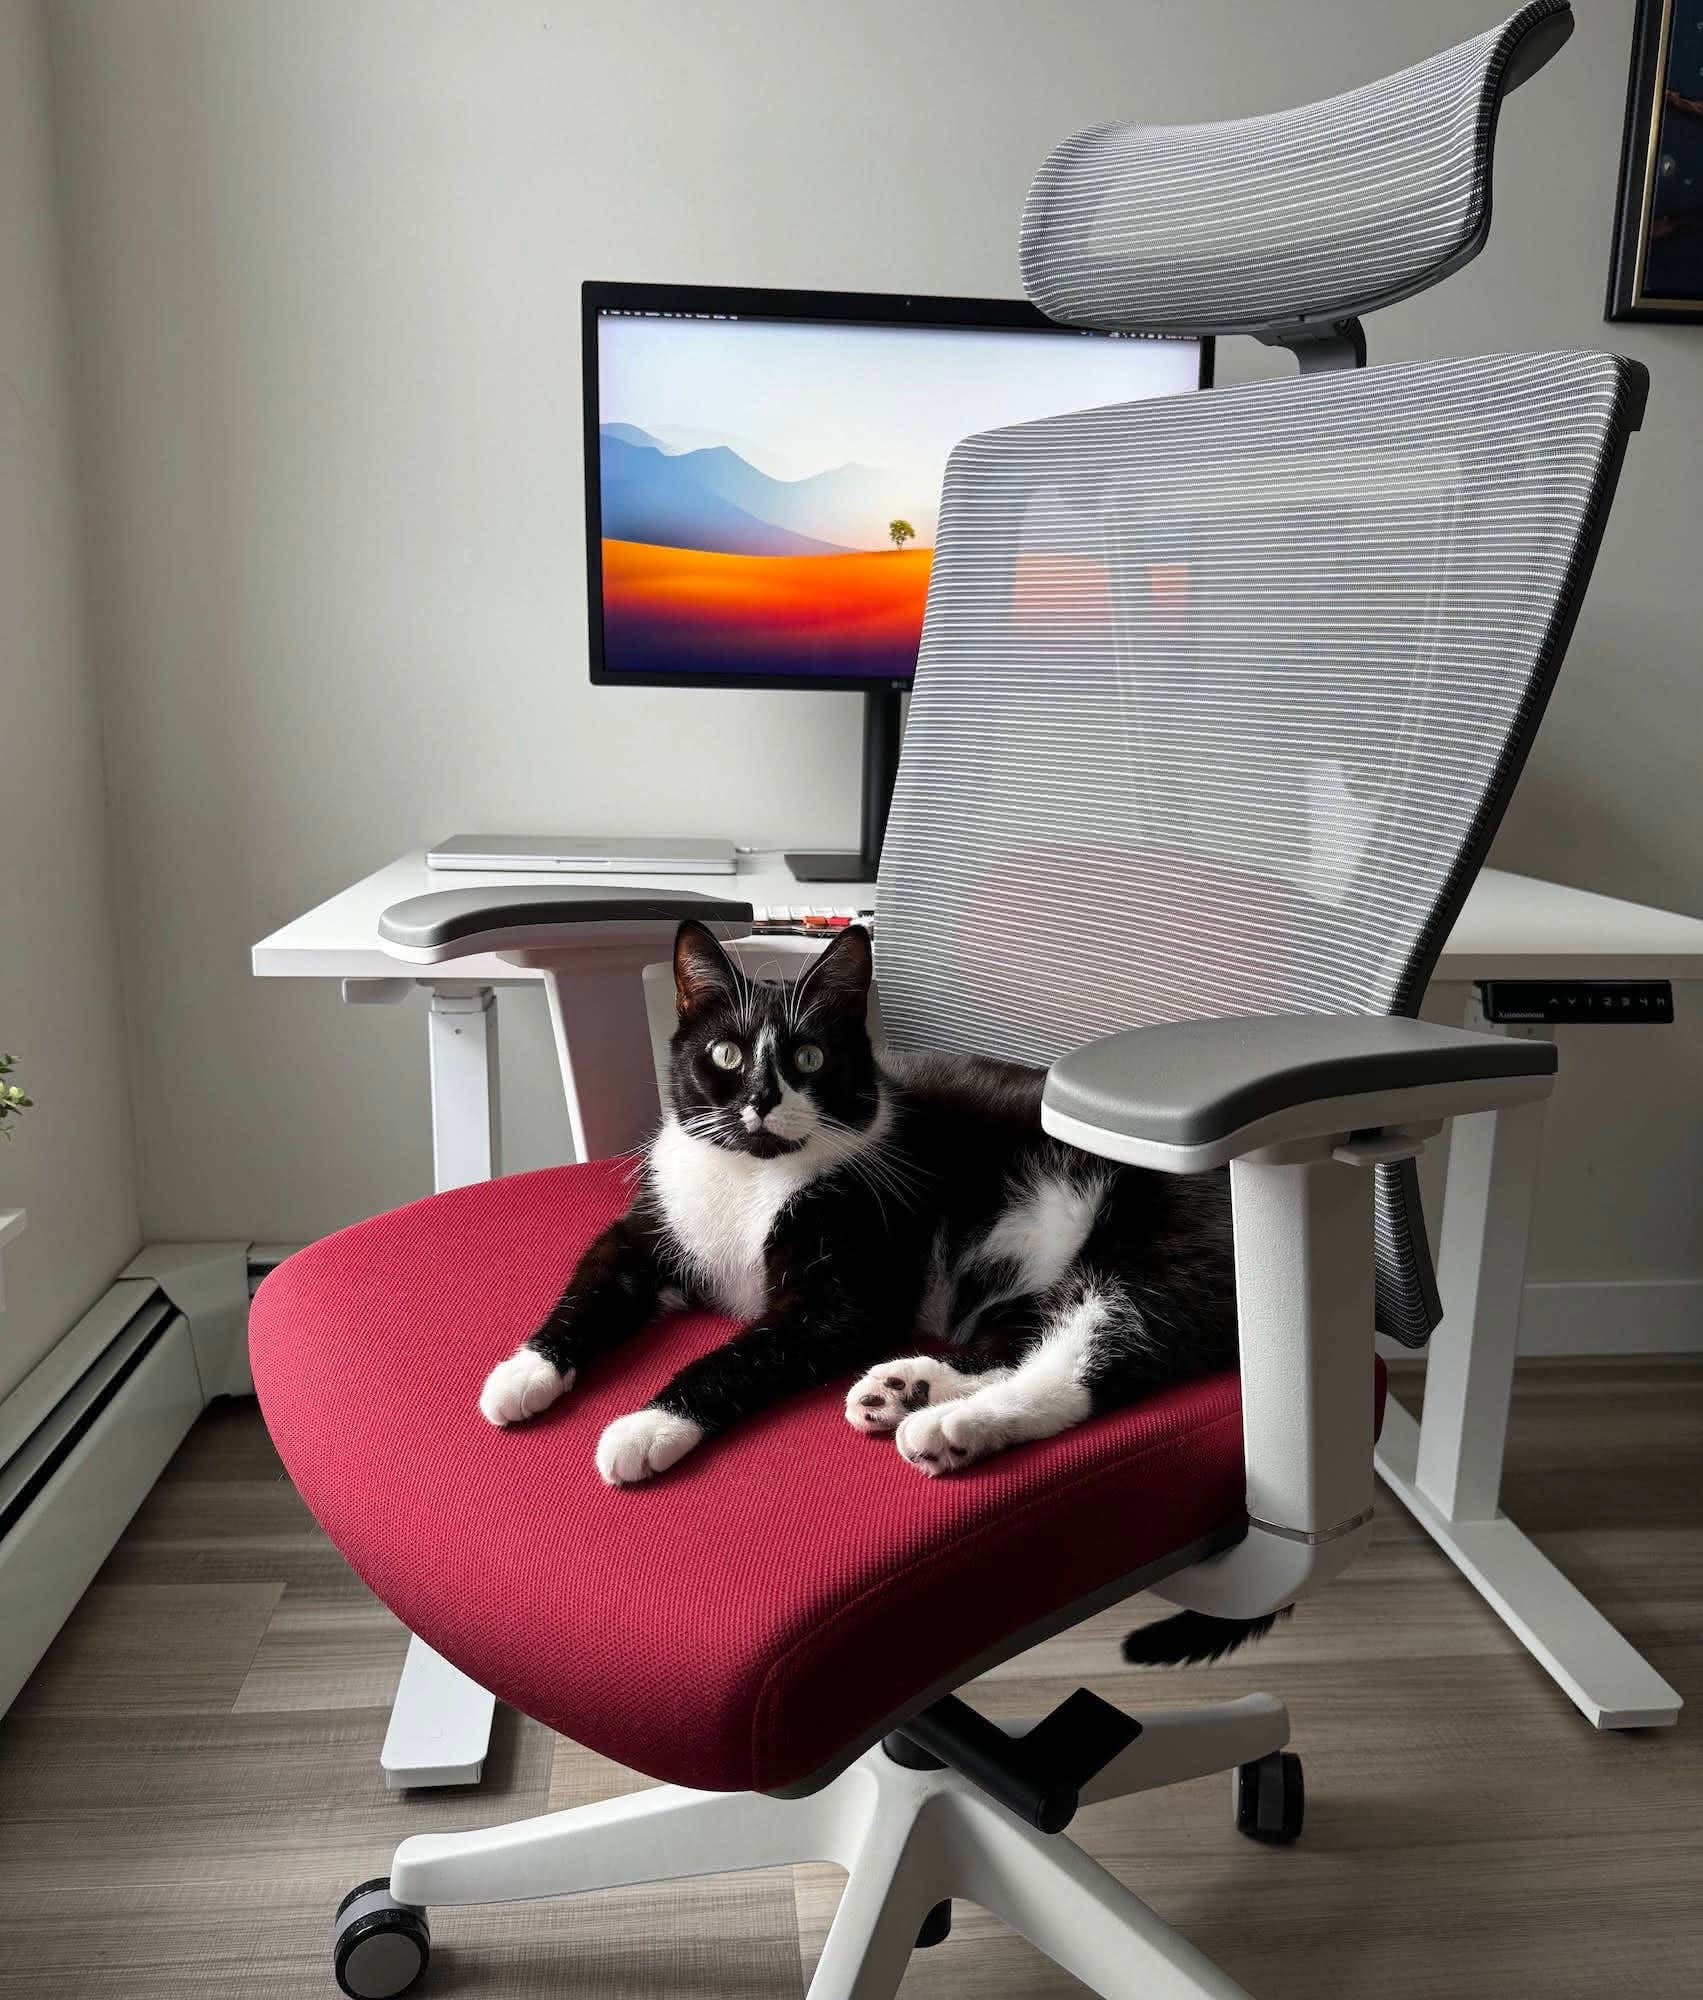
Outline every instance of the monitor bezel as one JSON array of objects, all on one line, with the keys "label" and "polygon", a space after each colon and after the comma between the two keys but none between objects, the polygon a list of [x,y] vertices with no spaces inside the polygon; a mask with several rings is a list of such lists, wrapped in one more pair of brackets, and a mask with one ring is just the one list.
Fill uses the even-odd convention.
[{"label": "monitor bezel", "polygon": [[[1079,335],[1082,330],[1056,323],[1026,301],[965,298],[936,295],[814,291],[584,280],[581,287],[582,378],[587,634],[591,684],[601,686],[850,691],[908,690],[915,675],[889,676],[672,673],[610,669],[604,656],[597,321],[601,312],[615,309],[678,312],[716,310],[753,318],[969,329],[988,327]],[[1201,389],[1213,385],[1214,340],[1198,336]]]}]

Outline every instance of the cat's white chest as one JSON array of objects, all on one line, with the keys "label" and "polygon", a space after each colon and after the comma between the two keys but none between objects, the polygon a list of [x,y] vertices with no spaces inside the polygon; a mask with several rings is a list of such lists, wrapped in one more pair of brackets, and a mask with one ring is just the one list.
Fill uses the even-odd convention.
[{"label": "cat's white chest", "polygon": [[649,1162],[653,1189],[674,1238],[689,1260],[695,1282],[724,1310],[746,1321],[759,1317],[766,1303],[765,1247],[777,1217],[813,1172],[791,1156],[765,1162],[688,1137],[670,1118],[652,1145]]}]

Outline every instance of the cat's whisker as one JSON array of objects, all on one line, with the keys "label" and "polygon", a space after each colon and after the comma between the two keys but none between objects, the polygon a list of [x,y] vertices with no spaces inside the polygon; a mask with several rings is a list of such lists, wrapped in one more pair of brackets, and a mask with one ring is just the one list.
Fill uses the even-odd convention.
[{"label": "cat's whisker", "polygon": [[[851,1154],[841,1164],[850,1165],[873,1190],[878,1186],[905,1205],[913,1204],[922,1191],[920,1172],[905,1156],[892,1149],[877,1147]],[[838,1142],[855,1142],[867,1136],[865,1131],[823,1113],[819,1129]]]},{"label": "cat's whisker", "polygon": [[873,1191],[880,1191],[889,1195],[902,1207],[908,1208],[914,1205],[916,1197],[916,1189],[912,1186],[896,1180],[882,1173],[880,1169],[866,1164],[862,1170],[862,1176]]},{"label": "cat's whisker", "polygon": [[823,1005],[815,996],[800,998],[804,981],[794,982],[791,991],[793,1006],[788,1018],[789,1029],[794,1033],[802,1033]]},{"label": "cat's whisker", "polygon": [[676,1121],[678,1127],[686,1136],[711,1142],[719,1136],[729,1136],[739,1128],[735,1115],[730,1110],[715,1107],[695,1113]]},{"label": "cat's whisker", "polygon": [[841,1163],[850,1173],[852,1177],[867,1188],[874,1202],[884,1229],[888,1224],[887,1210],[882,1199],[882,1189],[868,1173],[866,1163],[860,1156],[852,1155]]}]

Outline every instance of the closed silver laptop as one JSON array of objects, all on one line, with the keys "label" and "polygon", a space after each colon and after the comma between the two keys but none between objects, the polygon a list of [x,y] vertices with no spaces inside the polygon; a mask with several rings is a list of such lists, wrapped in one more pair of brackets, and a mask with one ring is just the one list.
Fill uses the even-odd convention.
[{"label": "closed silver laptop", "polygon": [[462,834],[435,846],[426,854],[428,868],[445,871],[648,874],[669,875],[695,874],[732,875],[736,869],[735,848],[732,842],[715,839]]}]

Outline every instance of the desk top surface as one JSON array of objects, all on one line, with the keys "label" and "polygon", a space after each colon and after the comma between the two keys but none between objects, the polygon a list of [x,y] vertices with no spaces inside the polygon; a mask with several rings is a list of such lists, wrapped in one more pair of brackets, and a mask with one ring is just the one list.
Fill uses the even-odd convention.
[{"label": "desk top surface", "polygon": [[[684,875],[481,873],[429,871],[417,850],[368,875],[256,943],[251,965],[256,976],[346,979],[412,977],[476,983],[520,982],[542,976],[487,954],[429,967],[411,966],[388,954],[378,940],[378,918],[388,905],[442,889],[586,884],[734,895],[757,906],[869,907],[874,903],[874,884],[798,883],[777,851],[740,855],[738,876]],[[1481,873],[1440,957],[1435,984],[1490,978],[1625,977],[1703,979],[1703,921],[1491,868]]]}]

